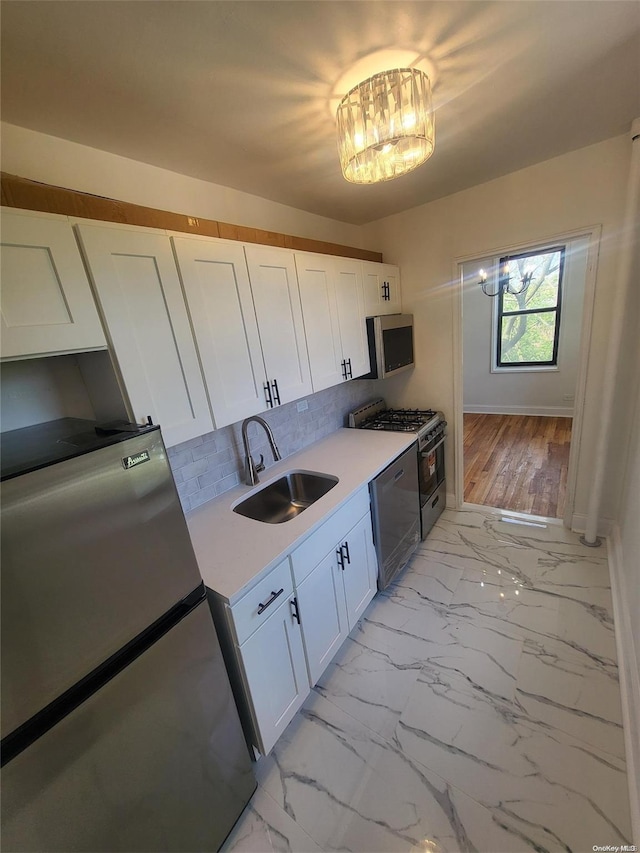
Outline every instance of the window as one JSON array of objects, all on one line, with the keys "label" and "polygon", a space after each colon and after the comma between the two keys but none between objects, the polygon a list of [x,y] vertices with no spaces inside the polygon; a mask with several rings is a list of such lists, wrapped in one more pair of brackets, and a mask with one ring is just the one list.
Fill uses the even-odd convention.
[{"label": "window", "polygon": [[[562,281],[565,256],[565,246],[551,248],[502,257],[499,264],[499,293],[497,300],[496,358],[495,363],[497,368],[523,367],[551,367],[557,365],[560,324]],[[528,284],[521,293],[517,292],[528,279]]]}]

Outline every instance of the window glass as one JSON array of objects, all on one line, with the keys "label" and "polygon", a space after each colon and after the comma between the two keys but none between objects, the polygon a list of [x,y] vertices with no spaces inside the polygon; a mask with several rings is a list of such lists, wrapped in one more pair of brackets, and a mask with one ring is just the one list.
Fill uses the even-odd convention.
[{"label": "window glass", "polygon": [[500,258],[500,294],[498,298],[498,328],[496,366],[556,365],[560,326],[561,291],[565,246]]},{"label": "window glass", "polygon": [[503,316],[501,332],[502,342],[502,361],[510,364],[517,363],[550,363],[553,359],[555,324],[555,318],[552,313]]}]

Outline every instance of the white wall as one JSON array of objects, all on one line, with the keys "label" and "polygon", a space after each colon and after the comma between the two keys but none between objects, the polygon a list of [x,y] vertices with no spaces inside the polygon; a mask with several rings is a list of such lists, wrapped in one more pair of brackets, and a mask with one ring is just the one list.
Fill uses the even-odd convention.
[{"label": "white wall", "polygon": [[[603,374],[603,360],[610,319],[611,290],[615,285],[617,259],[616,236],[622,223],[630,160],[630,142],[627,134],[556,158],[365,226],[368,234],[384,253],[385,261],[401,265],[403,308],[415,314],[417,368],[390,382],[387,397],[397,405],[429,405],[443,410],[452,424],[454,412],[454,318],[455,258],[486,257],[505,245],[523,245],[598,224],[602,224],[602,237],[597,275],[592,338],[589,358],[584,427],[580,452],[575,512],[586,514],[592,455],[598,431],[599,403]],[[603,502],[603,516],[615,518],[624,463],[621,444],[614,435],[612,446],[618,450],[612,456]],[[449,489],[453,487],[453,442],[449,441],[447,458]],[[438,168],[436,157],[421,168]]]},{"label": "white wall", "polygon": [[[626,434],[622,445],[627,448],[622,483],[622,498],[618,518],[626,603],[634,633],[636,662],[640,664],[640,435],[640,220],[636,226],[635,259],[632,268],[634,277],[629,289],[625,309],[625,323],[622,334],[621,347],[621,358],[618,370],[619,393],[617,403],[617,415]],[[638,701],[638,711],[640,714],[640,695]],[[640,735],[640,721],[637,729]]]},{"label": "white wall", "polygon": [[109,355],[106,350],[92,352],[10,361],[0,364],[0,432],[21,428],[65,417],[85,418],[105,421],[128,418],[126,410]]},{"label": "white wall", "polygon": [[478,283],[478,269],[491,269],[495,258],[485,258],[463,264],[463,399],[465,412],[481,412],[559,416],[572,416],[579,364],[579,350],[587,261],[588,239],[578,238],[567,242],[563,277],[557,366],[553,368],[492,370],[495,348],[492,336],[492,323],[495,319],[498,298],[491,298],[484,294]]},{"label": "white wall", "polygon": [[634,843],[640,843],[640,632],[637,628],[640,624],[640,242],[636,245],[635,284],[631,288],[626,309],[626,321],[622,339],[622,358],[619,368],[620,397],[618,411],[622,423],[628,423],[627,452],[620,510],[609,546],[615,624],[623,707]]},{"label": "white wall", "polygon": [[65,417],[95,419],[95,414],[75,356],[61,356],[8,362],[0,364],[1,420],[0,428],[2,432]]},{"label": "white wall", "polygon": [[2,122],[1,128],[2,144],[1,158],[2,170],[10,174],[54,185],[178,213],[352,246],[376,250],[374,245],[366,242],[362,228],[302,211],[246,193],[190,177],[55,137]]},{"label": "white wall", "polygon": [[635,628],[635,658],[640,664],[640,633],[637,628],[640,624],[640,395],[638,395],[638,401],[631,433],[627,463],[627,476],[619,518],[620,536],[627,605],[631,618],[631,625]]}]

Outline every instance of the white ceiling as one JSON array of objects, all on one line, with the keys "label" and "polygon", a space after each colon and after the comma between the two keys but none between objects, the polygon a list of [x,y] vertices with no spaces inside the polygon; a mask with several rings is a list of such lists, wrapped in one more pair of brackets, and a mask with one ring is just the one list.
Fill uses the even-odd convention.
[{"label": "white ceiling", "polygon": [[[358,225],[397,212],[623,132],[640,113],[640,2],[561,0],[474,2],[379,0],[297,0],[293,2],[193,0],[3,0],[2,5],[2,118],[6,121]],[[432,69],[436,115],[436,149],[432,159],[411,174],[373,187],[345,183],[338,164],[333,106],[343,87],[389,65],[396,58]]]}]

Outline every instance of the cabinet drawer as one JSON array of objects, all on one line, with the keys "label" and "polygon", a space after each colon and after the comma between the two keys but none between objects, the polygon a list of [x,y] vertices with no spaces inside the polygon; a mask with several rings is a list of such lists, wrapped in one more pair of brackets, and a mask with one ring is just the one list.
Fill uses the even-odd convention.
[{"label": "cabinet drawer", "polygon": [[289,562],[289,558],[286,558],[231,608],[231,613],[233,620],[238,643],[242,644],[293,592],[293,586]]},{"label": "cabinet drawer", "polygon": [[291,554],[291,561],[296,585],[301,583],[312,570],[325,556],[368,511],[370,506],[368,486],[365,486],[350,499],[347,504],[335,513],[314,533]]}]

